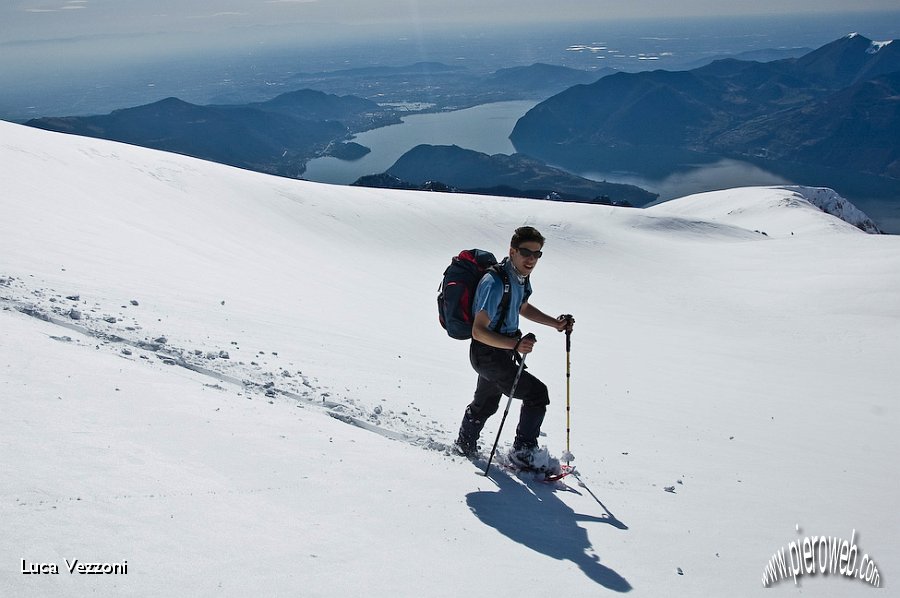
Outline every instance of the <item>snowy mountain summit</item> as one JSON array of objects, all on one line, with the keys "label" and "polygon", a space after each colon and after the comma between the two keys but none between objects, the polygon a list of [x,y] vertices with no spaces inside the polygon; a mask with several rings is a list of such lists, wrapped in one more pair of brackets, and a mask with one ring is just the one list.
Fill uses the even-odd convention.
[{"label": "snowy mountain summit", "polygon": [[[900,477],[889,474],[899,453],[900,237],[868,234],[815,206],[842,204],[826,190],[774,187],[732,189],[685,197],[649,209],[335,186],[274,177],[167,153],[0,122],[0,521],[0,596],[258,596],[533,596],[551,581],[571,596],[757,596],[765,565],[780,548],[808,536],[851,538],[889,580],[900,557],[894,524]],[[449,339],[436,320],[434,291],[451,256],[474,246],[505,255],[512,230],[527,223],[548,237],[532,279],[534,303],[547,312],[576,315],[569,356],[564,335],[538,328],[527,367],[546,383],[551,397],[539,442],[559,457],[570,443],[578,473],[552,485],[493,466],[490,472],[448,452],[476,382],[466,343]],[[816,596],[871,596],[860,578],[804,576],[802,590]],[[499,414],[488,421],[480,441],[488,448],[497,437]],[[69,573],[75,560],[111,571],[100,575]],[[508,449],[514,435],[508,421],[497,450]],[[794,594],[793,579],[778,582]]]}]

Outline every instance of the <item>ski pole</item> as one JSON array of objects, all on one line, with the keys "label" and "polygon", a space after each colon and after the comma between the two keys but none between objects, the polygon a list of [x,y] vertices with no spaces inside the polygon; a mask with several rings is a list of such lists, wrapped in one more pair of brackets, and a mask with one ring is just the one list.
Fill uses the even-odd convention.
[{"label": "ski pole", "polygon": [[[571,410],[570,405],[570,383],[571,373],[570,364],[571,342],[571,329],[567,328],[566,331],[566,456],[566,462],[568,466],[572,459],[570,448],[570,414]],[[571,315],[565,315],[567,323],[573,319]]]},{"label": "ski pole", "polygon": [[[483,474],[487,476],[495,453],[497,448],[500,436],[512,402],[521,375],[524,369],[525,363],[525,355],[522,355],[518,370],[509,393],[509,398],[504,411],[500,424],[486,467]],[[535,338],[534,334],[530,333],[522,338]]]}]

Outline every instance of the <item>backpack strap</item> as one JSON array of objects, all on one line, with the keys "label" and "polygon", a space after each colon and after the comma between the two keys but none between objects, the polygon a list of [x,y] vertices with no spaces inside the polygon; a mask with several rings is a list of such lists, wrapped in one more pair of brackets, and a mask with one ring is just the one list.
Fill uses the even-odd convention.
[{"label": "backpack strap", "polygon": [[[506,269],[506,264],[509,258],[504,258],[501,262],[491,267],[489,271],[498,276],[503,286],[503,292],[499,307],[499,317],[497,325],[492,328],[492,331],[499,334],[505,323],[511,300],[511,285],[508,273]],[[526,294],[525,299],[530,293],[530,286],[526,280]]]}]

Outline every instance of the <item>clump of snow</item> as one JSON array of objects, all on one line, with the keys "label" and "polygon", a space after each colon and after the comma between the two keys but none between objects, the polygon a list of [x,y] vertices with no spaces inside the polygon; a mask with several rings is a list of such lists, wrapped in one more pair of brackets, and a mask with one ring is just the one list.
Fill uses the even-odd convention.
[{"label": "clump of snow", "polygon": [[558,473],[560,469],[560,460],[552,456],[547,446],[541,446],[533,451],[532,467],[539,471]]},{"label": "clump of snow", "polygon": [[[560,459],[553,456],[546,445],[534,448],[531,452],[531,464],[530,468],[537,472],[543,472],[553,474],[561,472]],[[513,456],[516,450],[508,446],[502,449],[498,448],[495,458],[498,464],[509,468],[516,469],[518,465],[518,460]]]}]

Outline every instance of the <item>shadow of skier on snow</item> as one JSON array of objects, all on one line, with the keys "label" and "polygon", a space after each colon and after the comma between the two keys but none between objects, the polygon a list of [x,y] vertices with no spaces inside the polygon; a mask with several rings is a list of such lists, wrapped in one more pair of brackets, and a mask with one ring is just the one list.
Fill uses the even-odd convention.
[{"label": "shadow of skier on snow", "polygon": [[601,564],[588,538],[587,531],[578,525],[577,521],[598,522],[610,524],[620,529],[628,529],[613,517],[599,517],[577,514],[554,494],[557,490],[553,486],[538,482],[521,483],[505,472],[497,470],[489,476],[499,487],[499,491],[479,491],[468,494],[465,498],[470,509],[482,522],[522,545],[558,560],[570,560],[580,568],[589,579],[611,590],[628,593],[632,588],[628,581],[612,569]]}]

